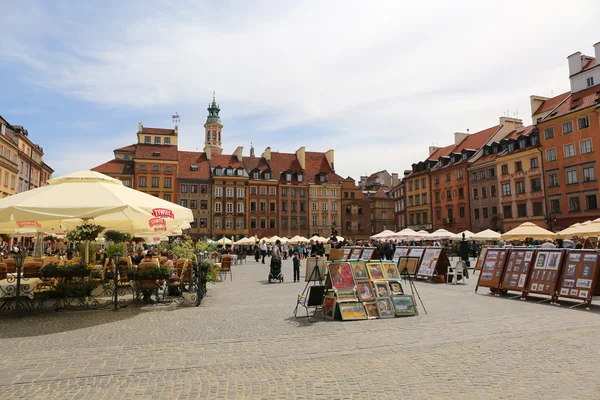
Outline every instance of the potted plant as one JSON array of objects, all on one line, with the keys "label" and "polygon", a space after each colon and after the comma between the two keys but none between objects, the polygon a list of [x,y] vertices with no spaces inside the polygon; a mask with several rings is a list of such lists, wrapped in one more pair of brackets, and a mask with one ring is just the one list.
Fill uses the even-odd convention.
[{"label": "potted plant", "polygon": [[61,262],[57,263],[51,263],[45,266],[40,269],[40,275],[47,278],[68,278],[70,279],[78,277],[87,277],[90,275],[91,269],[89,265],[82,261],[76,262],[69,261],[66,264]]}]

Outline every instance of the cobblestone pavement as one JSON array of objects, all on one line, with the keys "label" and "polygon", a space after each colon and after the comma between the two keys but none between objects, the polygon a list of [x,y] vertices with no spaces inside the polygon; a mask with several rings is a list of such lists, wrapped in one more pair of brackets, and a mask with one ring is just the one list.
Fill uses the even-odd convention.
[{"label": "cobblestone pavement", "polygon": [[312,324],[292,316],[296,297],[305,284],[292,282],[291,263],[288,259],[284,264],[285,284],[266,284],[268,266],[252,262],[233,268],[233,280],[209,285],[209,296],[200,307],[151,312],[138,310],[63,312],[12,319],[0,318],[0,399],[119,399],[124,398],[183,399],[206,398],[298,399],[600,399],[600,345],[600,306],[588,311],[536,303],[541,299],[525,301],[490,296],[485,288],[474,294],[476,278],[461,286],[415,283],[428,311],[415,317],[349,322],[322,321]]}]

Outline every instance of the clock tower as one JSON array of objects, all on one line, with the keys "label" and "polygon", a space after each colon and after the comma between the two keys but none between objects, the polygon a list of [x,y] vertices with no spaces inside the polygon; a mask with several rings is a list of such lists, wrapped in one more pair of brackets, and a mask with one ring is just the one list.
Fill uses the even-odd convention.
[{"label": "clock tower", "polygon": [[219,114],[220,110],[219,106],[216,102],[215,98],[215,94],[213,91],[213,99],[208,108],[208,114],[206,122],[204,126],[205,128],[205,150],[210,149],[210,154],[222,154],[222,148],[221,133],[223,126],[221,122]]}]

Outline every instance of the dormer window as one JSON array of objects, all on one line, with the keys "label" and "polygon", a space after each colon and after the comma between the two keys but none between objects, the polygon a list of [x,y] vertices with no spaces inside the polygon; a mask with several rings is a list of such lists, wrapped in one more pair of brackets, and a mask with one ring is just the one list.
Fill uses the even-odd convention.
[{"label": "dormer window", "polygon": [[508,146],[508,151],[510,152],[514,151],[514,143],[509,143]]},{"label": "dormer window", "polygon": [[264,174],[264,176],[263,174],[265,180],[269,180],[271,179],[271,175],[270,171],[265,171]]},{"label": "dormer window", "polygon": [[529,138],[531,139],[531,144],[534,146],[539,144],[539,137],[537,135],[533,135]]},{"label": "dormer window", "polygon": [[519,139],[519,148],[521,148],[521,149],[526,147],[526,141],[525,139],[521,139],[520,141]]},{"label": "dormer window", "polygon": [[253,171],[252,174],[252,179],[257,180],[261,179],[260,178],[260,172],[258,171]]},{"label": "dormer window", "polygon": [[466,152],[462,154],[462,160],[465,161],[467,160],[467,156],[468,157]]},{"label": "dormer window", "polygon": [[166,137],[168,138],[164,138],[164,145],[168,145],[172,144],[170,142],[170,138]]},{"label": "dormer window", "polygon": [[303,182],[303,174],[301,173],[300,172],[297,176],[298,183],[299,182]]},{"label": "dormer window", "polygon": [[325,182],[325,174],[321,174],[323,173],[319,174],[319,182]]},{"label": "dormer window", "polygon": [[159,157],[161,153],[158,151],[154,151],[153,153],[152,151],[152,156],[157,157]]},{"label": "dormer window", "polygon": [[219,176],[222,175],[222,169],[220,167],[216,167],[218,168],[215,168],[214,173],[215,171],[215,175]]},{"label": "dormer window", "polygon": [[289,173],[285,173],[285,179],[288,183],[289,182],[292,180],[292,174],[288,172]]},{"label": "dormer window", "polygon": [[198,166],[196,165],[190,165],[190,170],[193,171],[198,171]]},{"label": "dormer window", "polygon": [[145,136],[144,141],[145,144],[151,144],[151,137],[149,136]]},{"label": "dormer window", "polygon": [[239,176],[243,176],[243,170],[240,168],[239,167],[236,171],[236,175]]},{"label": "dormer window", "polygon": [[233,176],[233,169],[231,168],[227,168],[226,171],[226,175],[229,176]]},{"label": "dormer window", "polygon": [[489,149],[490,148],[485,148],[484,151],[484,155],[487,156],[490,154]]},{"label": "dormer window", "polygon": [[161,137],[157,136],[156,138],[155,136],[154,143],[156,145],[160,145],[161,143]]}]

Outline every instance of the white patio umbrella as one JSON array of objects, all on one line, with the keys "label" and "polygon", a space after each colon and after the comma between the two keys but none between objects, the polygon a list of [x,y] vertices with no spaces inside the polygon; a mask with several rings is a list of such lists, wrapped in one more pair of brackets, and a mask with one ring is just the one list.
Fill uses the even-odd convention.
[{"label": "white patio umbrella", "polygon": [[317,235],[315,235],[308,239],[310,242],[311,240],[315,242],[316,243],[323,243],[327,241],[328,239],[321,237]]},{"label": "white patio umbrella", "polygon": [[[579,227],[586,223],[585,222],[583,223],[576,223],[556,233],[559,238],[565,238],[571,235],[574,230]],[[590,223],[591,223],[591,221],[587,221],[587,223]]]},{"label": "white patio umbrella", "polygon": [[478,240],[499,240],[501,236],[501,234],[490,229],[486,229],[486,230],[480,232],[473,235],[471,239]]},{"label": "white patio umbrella", "polygon": [[454,235],[455,234],[444,229],[438,229],[430,234],[430,237],[435,240],[447,240],[453,237]]},{"label": "white patio umbrella", "polygon": [[222,237],[222,238],[216,241],[217,244],[221,246],[231,245],[232,243],[232,241],[226,237]]},{"label": "white patio umbrella", "polygon": [[392,235],[394,235],[394,232],[390,230],[385,230],[381,232],[370,237],[372,239],[383,239],[387,238]]},{"label": "white patio umbrella", "polygon": [[419,236],[417,232],[411,229],[407,228],[395,233],[391,236],[392,239],[407,240],[411,240],[416,237]]},{"label": "white patio umbrella", "polygon": [[463,233],[465,236],[465,240],[472,240],[474,233],[468,230],[465,230],[451,237],[451,240],[456,241],[461,241],[463,237]]},{"label": "white patio umbrella", "polygon": [[535,240],[544,239],[554,239],[556,236],[556,234],[543,228],[542,228],[535,224],[530,222],[525,222],[519,226],[501,235],[501,239],[506,240],[524,240],[528,238],[537,239]]},{"label": "white patio umbrella", "polygon": [[340,242],[345,241],[345,238],[339,235],[336,236],[338,237],[336,237],[339,243]]},{"label": "white patio umbrella", "polygon": [[419,238],[421,238],[424,240],[428,240],[432,239],[431,235],[429,232],[422,230],[418,231],[417,230],[417,234],[419,235]]},{"label": "white patio umbrella", "polygon": [[266,243],[270,243],[272,244],[276,243],[277,240],[280,240],[281,242],[281,238],[275,235],[275,236],[272,237],[265,240]]},{"label": "white patio umbrella", "polygon": [[573,228],[569,234],[569,235],[574,236],[581,236],[585,237],[596,236],[600,236],[600,218],[593,221],[587,221],[583,223],[578,227]]},{"label": "white patio umbrella", "polygon": [[295,244],[304,243],[308,242],[308,239],[302,236],[298,235],[295,236],[289,240],[289,243]]}]

